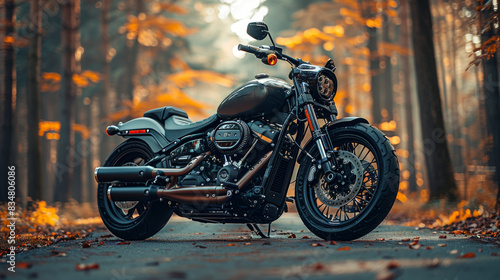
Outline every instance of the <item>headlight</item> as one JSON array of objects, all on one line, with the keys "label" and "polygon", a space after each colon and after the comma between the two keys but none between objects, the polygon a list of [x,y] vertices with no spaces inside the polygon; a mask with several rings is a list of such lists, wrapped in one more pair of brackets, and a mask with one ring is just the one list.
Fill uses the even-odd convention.
[{"label": "headlight", "polygon": [[331,71],[327,70],[323,70],[317,73],[319,74],[316,77],[316,90],[321,100],[326,103],[330,103],[333,99],[337,91],[337,80],[335,74]]}]

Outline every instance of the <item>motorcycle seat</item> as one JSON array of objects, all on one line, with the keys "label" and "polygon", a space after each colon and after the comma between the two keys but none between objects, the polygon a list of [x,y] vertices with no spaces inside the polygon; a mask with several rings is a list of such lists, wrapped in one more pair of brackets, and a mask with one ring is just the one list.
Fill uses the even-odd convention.
[{"label": "motorcycle seat", "polygon": [[145,112],[143,116],[146,117],[151,118],[162,124],[169,118],[172,116],[178,116],[186,118],[188,118],[188,114],[183,110],[175,107],[169,106],[165,106],[165,107],[153,109],[146,112]]},{"label": "motorcycle seat", "polygon": [[204,129],[209,127],[214,126],[218,123],[219,117],[217,114],[215,114],[205,119],[197,122],[192,122],[186,117],[174,115],[165,120],[165,134],[166,138],[170,141],[180,138],[189,134],[196,133]]}]

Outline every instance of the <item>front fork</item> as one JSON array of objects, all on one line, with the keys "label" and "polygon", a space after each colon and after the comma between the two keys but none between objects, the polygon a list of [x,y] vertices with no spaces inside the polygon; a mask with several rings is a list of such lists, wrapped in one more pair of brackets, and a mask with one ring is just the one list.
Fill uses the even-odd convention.
[{"label": "front fork", "polygon": [[334,172],[338,165],[337,161],[333,153],[333,147],[330,140],[328,135],[322,131],[315,113],[314,108],[312,104],[306,104],[304,108],[306,117],[310,127],[313,139],[316,143],[321,157],[320,163],[320,167],[324,170],[325,177],[328,183],[332,183],[338,176],[342,176],[338,172]]}]

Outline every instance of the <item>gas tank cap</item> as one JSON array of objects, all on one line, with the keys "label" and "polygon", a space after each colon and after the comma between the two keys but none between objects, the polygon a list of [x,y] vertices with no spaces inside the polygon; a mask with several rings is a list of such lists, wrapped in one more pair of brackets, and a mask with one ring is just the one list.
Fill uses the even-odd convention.
[{"label": "gas tank cap", "polygon": [[269,78],[269,74],[265,73],[261,73],[254,76],[256,77],[254,78],[258,79]]}]

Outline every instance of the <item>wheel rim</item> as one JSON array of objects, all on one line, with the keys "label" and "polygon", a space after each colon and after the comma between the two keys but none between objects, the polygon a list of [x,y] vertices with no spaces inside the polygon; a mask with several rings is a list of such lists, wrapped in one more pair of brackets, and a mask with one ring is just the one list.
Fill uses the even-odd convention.
[{"label": "wheel rim", "polygon": [[[361,185],[357,188],[352,188],[352,190],[357,192],[348,194],[352,199],[346,203],[331,204],[325,203],[325,197],[318,197],[318,189],[327,190],[334,194],[341,192],[332,185],[325,187],[325,182],[321,180],[324,175],[321,171],[316,175],[316,179],[311,183],[306,180],[306,205],[310,212],[317,221],[331,225],[345,225],[357,220],[358,217],[364,213],[374,199],[379,185],[379,171],[382,167],[381,157],[375,150],[373,145],[368,142],[364,138],[354,134],[350,134],[338,138],[333,141],[334,150],[343,153],[347,152],[355,155],[363,167]],[[312,155],[317,159],[319,156],[319,151]],[[315,166],[313,164],[308,172]]]},{"label": "wheel rim", "polygon": [[[111,218],[111,222],[116,226],[128,226],[132,224],[135,224],[141,220],[152,204],[149,202],[129,202],[129,207],[131,203],[136,204],[124,211],[122,208],[126,208],[124,203],[120,208],[116,203],[109,200],[106,194],[101,194],[105,196],[105,205],[106,211]],[[128,148],[125,152],[113,162],[106,166],[135,166],[144,165],[152,157],[142,149],[138,148]],[[126,183],[121,184],[108,184],[105,189],[109,186],[126,186],[144,184],[144,183]]]}]

